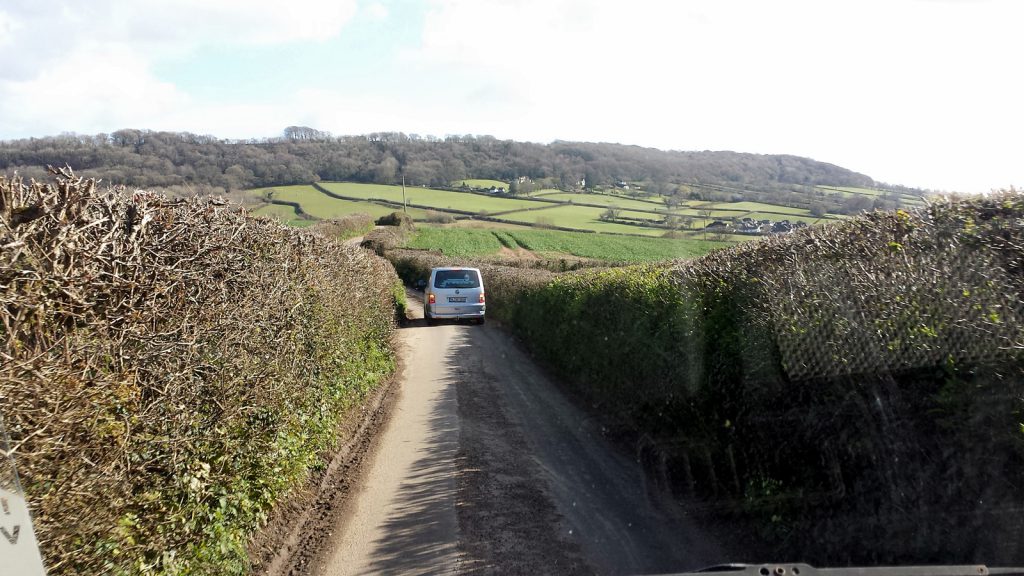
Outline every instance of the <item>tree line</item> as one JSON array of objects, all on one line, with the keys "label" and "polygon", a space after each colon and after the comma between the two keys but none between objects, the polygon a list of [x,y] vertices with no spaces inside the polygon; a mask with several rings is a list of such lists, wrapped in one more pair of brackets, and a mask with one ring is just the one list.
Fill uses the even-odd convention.
[{"label": "tree line", "polygon": [[277,138],[232,140],[188,133],[126,129],[107,134],[85,135],[71,134],[0,142],[0,169],[30,177],[44,177],[46,165],[68,165],[84,176],[100,178],[110,184],[187,193],[221,193],[250,188],[309,183],[323,180],[394,184],[404,180],[408,185],[444,187],[465,178],[484,178],[512,182],[523,176],[530,185],[513,187],[515,192],[543,186],[567,189],[640,182],[645,190],[669,196],[690,197],[722,201],[739,197],[808,207],[817,185],[848,186],[874,186],[872,178],[828,163],[795,156],[704,151],[700,152],[665,151],[628,145],[558,141],[548,144],[502,140],[489,136],[448,136],[443,138],[391,132],[337,137],[308,127],[290,126]]}]

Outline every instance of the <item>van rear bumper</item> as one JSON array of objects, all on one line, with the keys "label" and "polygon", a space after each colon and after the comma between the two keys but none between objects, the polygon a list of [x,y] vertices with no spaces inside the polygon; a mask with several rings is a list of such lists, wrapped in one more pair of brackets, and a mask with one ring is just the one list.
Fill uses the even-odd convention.
[{"label": "van rear bumper", "polygon": [[478,304],[454,307],[431,305],[425,306],[425,314],[432,318],[445,319],[479,318],[485,316],[485,305]]}]

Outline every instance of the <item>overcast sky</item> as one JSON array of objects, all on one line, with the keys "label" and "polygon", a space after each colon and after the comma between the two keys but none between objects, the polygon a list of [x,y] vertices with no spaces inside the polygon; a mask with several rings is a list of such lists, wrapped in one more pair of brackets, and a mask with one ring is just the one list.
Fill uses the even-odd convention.
[{"label": "overcast sky", "polygon": [[540,142],[560,140],[615,142],[679,150],[724,150],[802,155],[855,170],[884,182],[949,191],[979,191],[1024,185],[1024,50],[1020,40],[1024,2],[1011,0],[256,0],[3,0],[0,4],[0,140],[72,132],[91,134],[126,128],[185,131],[231,138],[278,136],[288,125],[306,125],[340,135],[392,130],[423,135],[473,134]]}]

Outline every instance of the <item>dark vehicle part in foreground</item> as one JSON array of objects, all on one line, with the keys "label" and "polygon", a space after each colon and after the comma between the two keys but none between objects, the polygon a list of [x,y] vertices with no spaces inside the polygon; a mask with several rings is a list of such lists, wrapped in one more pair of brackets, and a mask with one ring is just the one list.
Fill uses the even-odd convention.
[{"label": "dark vehicle part in foreground", "polygon": [[714,574],[723,574],[733,576],[975,576],[998,575],[1024,575],[1024,567],[996,567],[990,568],[984,565],[911,566],[846,567],[826,568],[818,568],[804,563],[768,563],[764,564],[732,564],[716,565],[691,572],[677,573],[663,576],[692,576]]}]

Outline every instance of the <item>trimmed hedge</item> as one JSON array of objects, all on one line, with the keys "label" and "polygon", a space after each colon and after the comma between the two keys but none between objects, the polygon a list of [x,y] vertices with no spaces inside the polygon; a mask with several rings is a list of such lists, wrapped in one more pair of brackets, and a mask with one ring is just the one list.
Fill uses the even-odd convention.
[{"label": "trimmed hedge", "polygon": [[275,503],[306,478],[332,444],[340,419],[393,371],[394,271],[386,262],[362,250],[261,219],[246,218],[218,201],[173,201],[148,193],[98,189],[95,183],[63,170],[53,184],[0,178],[0,351],[0,397],[45,560],[50,574],[244,574],[250,570],[246,544]]},{"label": "trimmed hedge", "polygon": [[346,215],[333,219],[320,221],[313,225],[312,231],[334,240],[343,240],[364,235],[374,229],[374,220],[370,215],[362,213],[355,213]]},{"label": "trimmed hedge", "polygon": [[[1024,483],[1024,302],[1024,196],[1008,194],[959,202],[939,202],[918,212],[873,213],[834,225],[739,245],[692,261],[537,277],[523,270],[492,279],[495,270],[484,268],[486,282],[502,285],[502,298],[489,298],[489,312],[502,318],[617,431],[633,436],[652,477],[693,512],[718,521],[729,517],[752,529],[751,551],[826,564],[896,562],[1021,562],[1024,558]],[[400,275],[410,267],[407,253],[395,261]]]}]

